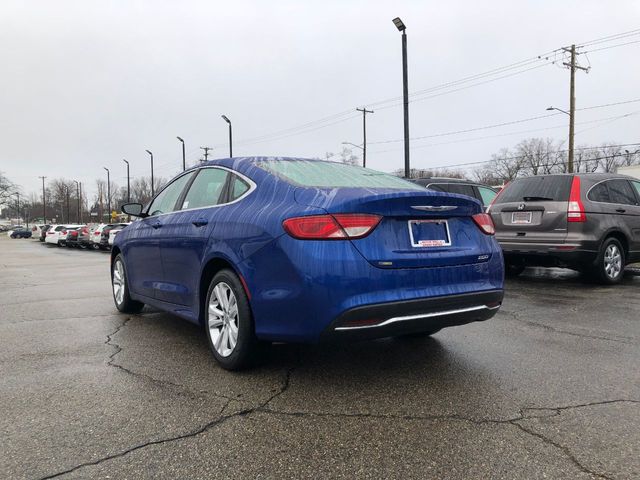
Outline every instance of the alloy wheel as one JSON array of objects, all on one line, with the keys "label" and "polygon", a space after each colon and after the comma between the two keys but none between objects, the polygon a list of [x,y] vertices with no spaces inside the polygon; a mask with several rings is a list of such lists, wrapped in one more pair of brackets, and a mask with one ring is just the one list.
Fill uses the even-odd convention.
[{"label": "alloy wheel", "polygon": [[236,297],[230,286],[224,282],[219,282],[213,289],[210,296],[208,308],[208,328],[212,344],[217,353],[223,357],[227,357],[232,354],[237,344],[239,320],[238,305]]},{"label": "alloy wheel", "polygon": [[120,260],[116,260],[113,270],[113,276],[112,281],[114,296],[117,304],[121,305],[124,299],[125,287],[125,277],[123,264]]},{"label": "alloy wheel", "polygon": [[622,269],[622,256],[618,246],[614,244],[609,244],[606,249],[604,256],[604,261],[605,273],[610,279],[614,279],[621,273]]}]

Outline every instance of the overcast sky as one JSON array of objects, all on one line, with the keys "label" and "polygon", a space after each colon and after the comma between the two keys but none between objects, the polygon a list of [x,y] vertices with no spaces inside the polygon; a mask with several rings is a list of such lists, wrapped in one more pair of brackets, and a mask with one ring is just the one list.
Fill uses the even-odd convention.
[{"label": "overcast sky", "polygon": [[[170,177],[181,169],[181,153],[176,134],[186,139],[189,164],[200,158],[199,146],[214,146],[213,157],[227,156],[227,128],[220,115],[228,115],[234,125],[235,155],[278,155],[316,157],[341,150],[341,142],[362,143],[361,117],[343,112],[401,95],[401,36],[390,20],[399,15],[407,26],[409,53],[409,91],[415,92],[531,58],[562,47],[640,28],[640,4],[637,0],[513,1],[293,1],[57,1],[1,0],[0,9],[0,169],[28,192],[38,190],[40,176],[74,178],[90,186],[110,168],[113,180],[123,185],[125,176],[124,157],[132,163],[132,176],[149,175],[148,148],[155,153],[156,175]],[[549,104],[568,109],[569,72],[558,65],[524,64],[528,71],[440,96],[417,97],[410,105],[410,137],[423,137],[546,115]],[[547,118],[468,133],[412,141],[412,166],[425,168],[486,160],[493,153],[534,135],[565,140],[567,116],[561,113]],[[640,43],[580,55],[580,63],[592,66],[590,73],[577,72],[577,108],[640,99]],[[577,112],[576,144],[640,142],[640,102]],[[391,102],[368,117],[368,141],[375,142],[403,139],[402,106]],[[369,145],[368,166],[388,172],[403,166],[402,142]],[[634,36],[582,49],[587,51],[640,39]],[[277,136],[271,135],[328,117],[332,119]],[[251,144],[241,141],[264,136],[269,140]]]}]

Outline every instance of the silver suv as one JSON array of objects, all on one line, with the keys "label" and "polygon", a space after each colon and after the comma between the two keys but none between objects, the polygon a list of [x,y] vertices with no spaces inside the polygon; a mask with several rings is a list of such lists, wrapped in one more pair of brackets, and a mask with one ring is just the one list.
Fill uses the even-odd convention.
[{"label": "silver suv", "polygon": [[503,249],[507,273],[518,275],[526,266],[565,267],[591,274],[602,283],[611,284],[620,282],[626,264],[640,261],[640,181],[624,175],[606,174],[562,174],[518,178],[507,185],[499,194],[489,209],[496,228],[496,237]]}]

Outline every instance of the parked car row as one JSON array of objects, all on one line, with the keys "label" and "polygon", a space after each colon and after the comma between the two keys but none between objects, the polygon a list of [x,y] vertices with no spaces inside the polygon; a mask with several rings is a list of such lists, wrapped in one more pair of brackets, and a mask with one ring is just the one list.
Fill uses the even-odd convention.
[{"label": "parked car row", "polygon": [[130,224],[126,223],[102,224],[91,226],[74,224],[56,225],[44,225],[40,226],[40,232],[39,240],[44,243],[73,248],[104,250],[111,248],[115,234]]}]

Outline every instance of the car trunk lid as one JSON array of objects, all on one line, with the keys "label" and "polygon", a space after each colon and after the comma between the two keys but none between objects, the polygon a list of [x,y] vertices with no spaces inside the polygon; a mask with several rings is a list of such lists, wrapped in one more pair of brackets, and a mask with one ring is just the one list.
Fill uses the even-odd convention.
[{"label": "car trunk lid", "polygon": [[483,210],[478,201],[469,197],[430,191],[348,188],[324,189],[298,188],[295,196],[297,203],[322,208],[331,214],[365,213],[379,215],[383,219],[367,237],[350,240],[363,257],[378,268],[408,268],[437,267],[475,263],[489,260],[492,249],[490,238],[480,230],[471,217]]}]

